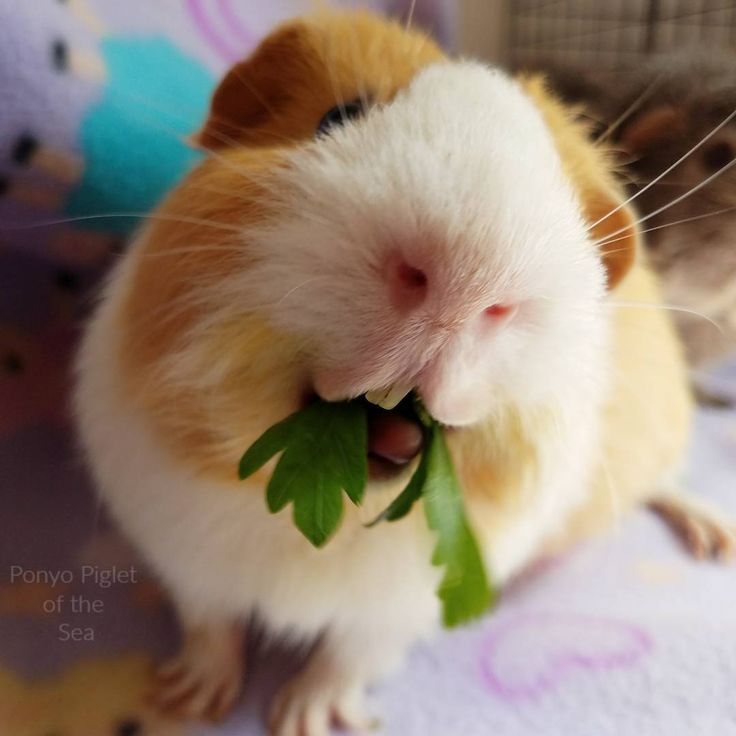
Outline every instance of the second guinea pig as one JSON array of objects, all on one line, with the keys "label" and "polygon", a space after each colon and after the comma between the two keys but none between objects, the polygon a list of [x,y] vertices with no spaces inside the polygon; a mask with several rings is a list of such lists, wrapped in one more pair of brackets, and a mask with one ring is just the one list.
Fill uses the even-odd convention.
[{"label": "second guinea pig", "polygon": [[691,364],[697,368],[707,368],[736,350],[736,169],[732,165],[736,157],[736,54],[688,50],[609,72],[564,68],[546,69],[555,89],[569,102],[584,104],[587,112],[598,122],[597,135],[604,134],[619,151],[631,194],[644,189],[633,206],[647,220],[642,224],[650,261],[661,276],[666,302],[677,308],[673,315],[683,337]]},{"label": "second guinea pig", "polygon": [[[333,720],[358,729],[371,723],[361,705],[364,688],[389,674],[412,643],[436,630],[441,616],[435,591],[441,572],[430,563],[433,538],[418,507],[398,523],[364,527],[404,486],[410,462],[370,482],[362,508],[347,507],[340,529],[323,549],[312,549],[285,512],[269,515],[263,496],[268,467],[242,484],[236,479],[239,456],[268,427],[303,406],[313,394],[335,401],[398,387],[414,389],[446,432],[470,517],[492,579],[501,584],[542,552],[613,523],[619,511],[650,500],[688,537],[697,523],[703,554],[723,552],[734,540],[725,522],[676,493],[673,484],[688,437],[691,398],[679,345],[665,311],[648,308],[659,300],[658,284],[637,252],[637,231],[605,152],[589,143],[586,128],[534,78],[516,79],[480,64],[449,59],[425,35],[367,14],[323,14],[282,25],[223,79],[197,141],[209,154],[159,208],[113,272],[86,334],[78,362],[76,409],[82,441],[102,497],[117,521],[149,561],[175,600],[185,634],[181,655],[163,670],[159,703],[193,717],[219,717],[231,706],[242,684],[242,641],[246,619],[255,613],[273,633],[316,645],[303,671],[283,687],[270,708],[270,732],[276,736],[324,736]],[[407,461],[416,450],[391,448],[391,422],[374,425],[371,443],[387,459]],[[647,309],[618,308],[641,300]]]}]

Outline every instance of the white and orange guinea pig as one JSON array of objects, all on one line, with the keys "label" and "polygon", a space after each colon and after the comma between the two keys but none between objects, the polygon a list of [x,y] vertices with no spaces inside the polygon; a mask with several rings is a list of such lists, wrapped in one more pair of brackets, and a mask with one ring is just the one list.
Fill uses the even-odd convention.
[{"label": "white and orange guinea pig", "polygon": [[403,488],[418,450],[418,429],[389,413],[371,425],[372,478],[362,508],[348,504],[340,529],[323,549],[314,549],[293,524],[289,511],[270,515],[263,490],[272,465],[242,484],[236,479],[239,456],[266,429],[316,395],[335,401],[374,392],[415,390],[433,416],[444,424],[470,517],[492,579],[501,584],[537,556],[605,526],[639,502],[652,502],[701,553],[724,553],[732,547],[731,531],[716,515],[672,489],[687,442],[691,404],[682,356],[650,271],[637,253],[637,232],[605,152],[588,141],[584,127],[534,78],[515,79],[481,64],[447,58],[427,36],[367,14],[322,14],[282,25],[227,75],[214,96],[208,121],[195,139],[210,154],[163,203],[114,270],[86,334],[79,359],[76,409],[84,446],[103,499],[171,592],[185,632],[183,651],[162,673],[159,702],[193,717],[218,716],[232,704],[241,685],[243,622],[255,612],[275,634],[319,642],[304,670],[281,691],[271,707],[270,730],[279,736],[323,736],[333,719],[356,728],[366,725],[360,694],[397,664],[411,643],[438,628],[441,610],[435,592],[442,571],[429,563],[434,542],[420,506],[398,523],[363,526]]}]

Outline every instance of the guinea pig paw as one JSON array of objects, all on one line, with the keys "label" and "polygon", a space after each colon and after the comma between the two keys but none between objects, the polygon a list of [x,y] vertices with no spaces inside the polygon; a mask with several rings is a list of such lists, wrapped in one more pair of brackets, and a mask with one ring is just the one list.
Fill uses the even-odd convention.
[{"label": "guinea pig paw", "polygon": [[352,733],[368,733],[376,730],[380,725],[377,720],[366,715],[363,699],[363,687],[346,688],[345,683],[334,679],[320,676],[307,670],[286,684],[276,696],[271,706],[268,725],[269,729],[269,736],[329,736],[332,723]]},{"label": "guinea pig paw", "polygon": [[715,559],[725,562],[732,562],[736,556],[736,524],[718,509],[688,495],[671,493],[660,497],[650,502],[649,507],[662,518],[690,553],[697,559]]},{"label": "guinea pig paw", "polygon": [[158,689],[153,698],[154,704],[163,711],[181,718],[196,720],[221,721],[231,710],[242,688],[244,671],[242,650],[243,632],[240,626],[224,627],[203,627],[186,633],[184,647],[179,655],[162,666],[157,673]]}]

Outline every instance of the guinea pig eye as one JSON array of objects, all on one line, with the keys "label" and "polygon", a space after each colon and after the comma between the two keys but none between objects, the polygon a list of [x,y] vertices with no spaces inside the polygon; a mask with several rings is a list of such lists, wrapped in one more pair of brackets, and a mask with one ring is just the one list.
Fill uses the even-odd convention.
[{"label": "guinea pig eye", "polygon": [[318,126],[317,131],[318,136],[329,134],[333,128],[341,126],[347,122],[361,116],[364,111],[361,101],[353,101],[336,106],[329,110],[322,118]]},{"label": "guinea pig eye", "polygon": [[702,155],[702,159],[704,164],[707,169],[714,172],[720,170],[731,162],[736,154],[732,145],[728,142],[724,141],[720,141],[706,147]]},{"label": "guinea pig eye", "polygon": [[113,734],[113,736],[144,736],[144,730],[142,722],[135,718],[128,718],[117,725]]}]

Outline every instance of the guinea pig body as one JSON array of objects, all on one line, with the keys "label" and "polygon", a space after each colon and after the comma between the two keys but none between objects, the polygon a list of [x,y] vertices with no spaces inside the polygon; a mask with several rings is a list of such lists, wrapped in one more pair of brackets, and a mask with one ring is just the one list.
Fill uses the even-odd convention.
[{"label": "guinea pig body", "polygon": [[[438,570],[429,563],[434,542],[419,507],[401,522],[364,527],[404,487],[406,474],[370,484],[362,508],[347,507],[340,529],[322,550],[313,549],[295,528],[288,512],[269,515],[263,496],[269,466],[242,484],[236,478],[238,457],[265,429],[297,409],[313,391],[332,401],[405,384],[418,390],[431,413],[452,428],[446,432],[472,522],[493,580],[502,583],[550,545],[562,544],[616,520],[623,511],[656,495],[679,465],[688,434],[690,398],[679,348],[648,267],[635,256],[636,235],[604,154],[588,143],[583,127],[533,79],[516,81],[480,65],[448,61],[425,37],[369,16],[330,16],[286,25],[223,81],[200,139],[212,155],[172,193],[114,270],[80,352],[76,404],[81,436],[103,499],[173,594],[187,634],[182,654],[165,673],[161,701],[196,717],[220,715],[231,703],[240,685],[240,627],[255,612],[273,632],[300,640],[321,637],[307,667],[278,696],[272,708],[272,733],[322,736],[333,716],[352,726],[365,726],[359,702],[362,689],[392,668],[414,640],[432,632],[439,623]],[[354,99],[360,113],[331,129],[323,114]]]}]

